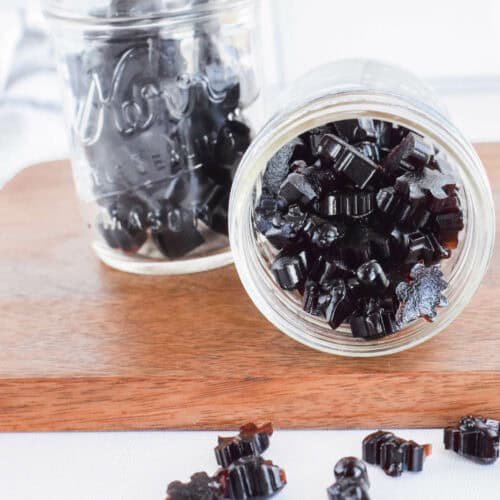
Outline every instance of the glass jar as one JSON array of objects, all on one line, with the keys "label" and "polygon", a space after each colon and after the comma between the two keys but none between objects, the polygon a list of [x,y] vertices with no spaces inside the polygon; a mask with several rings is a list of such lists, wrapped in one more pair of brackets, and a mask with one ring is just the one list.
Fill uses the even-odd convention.
[{"label": "glass jar", "polygon": [[[394,353],[422,343],[449,325],[471,299],[487,270],[494,244],[494,208],[489,184],[483,166],[472,146],[448,118],[431,89],[414,76],[398,68],[368,60],[344,60],[321,67],[300,80],[291,90],[279,112],[264,126],[247,152],[235,178],[231,194],[229,230],[232,251],[238,273],[247,292],[262,314],[279,329],[297,341],[316,349],[338,355],[367,357]],[[448,307],[441,308],[433,322],[418,319],[409,323],[398,333],[368,340],[353,337],[347,324],[333,331],[326,320],[303,311],[301,294],[284,290],[279,287],[271,269],[272,262],[278,252],[255,228],[254,211],[262,190],[262,178],[268,162],[280,148],[305,132],[332,122],[361,118],[369,118],[392,123],[397,127],[405,127],[428,139],[441,154],[445,154],[454,171],[459,188],[458,195],[463,213],[464,228],[460,233],[460,239],[450,258],[441,262],[441,269],[449,285],[445,293],[449,303]]]},{"label": "glass jar", "polygon": [[229,193],[236,169],[250,142],[259,118],[258,40],[256,34],[257,0],[160,0],[141,2],[122,0],[79,2],[68,0],[45,0],[45,10],[55,41],[59,69],[64,83],[66,117],[70,132],[72,165],[77,190],[97,255],[112,267],[130,272],[154,274],[175,274],[202,271],[231,263],[227,233]]}]

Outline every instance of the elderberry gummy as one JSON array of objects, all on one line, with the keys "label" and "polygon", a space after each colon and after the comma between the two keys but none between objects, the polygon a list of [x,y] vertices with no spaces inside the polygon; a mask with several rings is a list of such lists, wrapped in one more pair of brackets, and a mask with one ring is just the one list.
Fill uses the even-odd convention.
[{"label": "elderberry gummy", "polygon": [[447,288],[447,283],[442,278],[442,273],[437,266],[425,267],[422,263],[418,263],[411,269],[410,273],[411,283],[403,282],[399,283],[396,289],[396,294],[400,302],[400,306],[396,318],[400,324],[405,324],[419,317],[423,317],[429,320],[433,320],[437,313],[436,307],[447,305],[447,299],[441,292]]},{"label": "elderberry gummy", "polygon": [[418,472],[422,471],[425,458],[430,454],[432,449],[431,445],[421,445],[413,441],[405,440],[394,435],[393,433],[379,430],[365,437],[362,444],[363,460],[370,464],[377,465],[381,467],[387,475],[394,477],[400,476],[404,471]]},{"label": "elderberry gummy", "polygon": [[252,423],[248,423],[241,427],[238,435],[231,437],[218,437],[218,446],[214,449],[217,462],[221,467],[227,467],[232,463],[244,457],[251,456],[260,456],[269,447],[270,441],[270,437],[273,432],[272,423],[267,423],[259,427]]},{"label": "elderberry gummy", "polygon": [[461,418],[456,427],[447,427],[444,431],[444,441],[445,449],[450,449],[470,460],[483,464],[490,464],[495,462],[499,456],[500,424],[499,420],[490,419],[479,416],[465,416]]},{"label": "elderberry gummy", "polygon": [[107,211],[100,213],[97,218],[97,225],[108,245],[114,249],[119,249],[125,252],[134,253],[143,245],[147,238],[146,226],[147,228],[146,218],[147,216],[145,206],[139,199],[132,197],[118,199],[110,205]]},{"label": "elderberry gummy", "polygon": [[268,449],[273,429],[271,422],[258,427],[253,423],[247,423],[241,427],[238,435],[230,437],[219,437],[218,444],[215,448],[215,457],[217,462],[221,467],[212,477],[203,471],[193,475],[188,483],[177,481],[171,482],[167,488],[167,500],[263,500],[272,496],[283,489],[287,482],[285,471],[260,455]]},{"label": "elderberry gummy", "polygon": [[328,500],[369,500],[368,490],[370,486],[367,470],[364,462],[354,457],[345,457],[338,461],[334,468],[334,474],[336,482],[327,489]]},{"label": "elderberry gummy", "polygon": [[458,244],[464,221],[459,194],[460,187],[454,169],[445,155],[437,150],[429,139],[399,125],[368,118],[341,121],[314,128],[280,148],[269,161],[263,175],[260,195],[256,199],[253,217],[255,229],[273,249],[272,271],[276,281],[283,290],[302,295],[303,308],[307,313],[324,318],[333,329],[348,323],[355,338],[375,339],[396,333],[418,317],[431,321],[436,317],[437,308],[448,305],[444,292],[447,287],[440,266],[441,260],[449,258]]},{"label": "elderberry gummy", "polygon": [[233,500],[247,500],[261,498],[269,498],[284,488],[287,482],[285,471],[274,464],[270,460],[266,460],[259,456],[250,456],[238,460],[219,472],[218,476],[219,480],[223,486],[226,498]]},{"label": "elderberry gummy", "polygon": [[166,500],[223,500],[224,497],[221,485],[215,477],[210,477],[206,472],[199,472],[192,475],[188,483],[183,483],[180,481],[174,481],[169,484],[167,488],[167,495]]}]

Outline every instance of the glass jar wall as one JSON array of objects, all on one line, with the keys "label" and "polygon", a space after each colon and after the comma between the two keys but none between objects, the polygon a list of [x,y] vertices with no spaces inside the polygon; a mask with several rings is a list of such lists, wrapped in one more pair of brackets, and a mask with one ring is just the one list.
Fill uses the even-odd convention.
[{"label": "glass jar wall", "polygon": [[201,271],[227,264],[231,261],[227,237],[228,203],[233,178],[240,161],[252,138],[259,116],[258,42],[256,32],[257,3],[253,0],[169,0],[149,2],[108,1],[79,2],[48,0],[44,7],[54,36],[60,71],[64,84],[67,121],[70,131],[73,172],[84,215],[91,232],[93,248],[103,261],[118,269],[138,273],[171,274]]}]

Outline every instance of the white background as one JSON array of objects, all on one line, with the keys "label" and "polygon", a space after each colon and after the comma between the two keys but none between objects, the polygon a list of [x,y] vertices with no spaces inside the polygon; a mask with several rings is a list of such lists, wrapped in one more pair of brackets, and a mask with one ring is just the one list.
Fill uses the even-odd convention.
[{"label": "white background", "polygon": [[282,22],[280,30],[276,25],[273,31],[282,42],[285,72],[291,77],[296,76],[323,62],[333,58],[354,57],[369,57],[383,59],[393,63],[402,65],[424,77],[458,77],[493,75],[500,76],[500,62],[498,50],[500,43],[500,31],[498,27],[500,16],[500,3],[494,0],[476,0],[472,2],[421,0],[417,3],[409,3],[396,0],[361,1],[309,0],[266,0],[267,7],[274,8]]},{"label": "white background", "polygon": [[498,121],[500,110],[500,2],[496,0],[476,0],[472,2],[445,0],[422,0],[412,3],[395,0],[361,1],[313,0],[264,0],[263,30],[266,48],[276,45],[280,54],[276,62],[271,58],[265,60],[265,75],[283,74],[281,87],[313,68],[332,59],[356,57],[375,58],[402,66],[427,80],[436,89],[454,121],[474,141],[500,139],[500,125]]},{"label": "white background", "polygon": [[[212,449],[216,443],[217,432],[134,432],[130,433],[96,433],[0,435],[0,498],[9,500],[163,500],[167,482],[178,479],[186,481],[193,472],[205,470],[212,474],[216,468]],[[399,478],[387,477],[380,468],[368,466],[371,500],[498,500],[500,496],[500,463],[490,466],[476,465],[442,448],[442,430],[414,430],[409,431],[397,431],[401,437],[414,439],[422,443],[433,443],[434,452],[424,463],[424,471],[420,473],[407,473]],[[360,444],[367,431],[280,431],[271,436],[271,445],[265,456],[286,469],[289,483],[275,500],[326,500],[326,489],[333,481],[333,466],[340,457],[360,454]]]},{"label": "white background", "polygon": [[[280,88],[308,69],[333,58],[362,56],[382,59],[405,66],[427,79],[437,88],[455,120],[472,140],[500,140],[500,2],[491,0],[468,2],[422,0],[416,3],[387,0],[357,2],[326,0],[265,0],[261,25],[267,57],[262,60],[269,80]],[[0,498],[11,500],[154,500],[163,498],[167,482],[176,479],[187,480],[190,474],[199,470],[215,471],[212,450],[218,433],[166,432],[0,434]],[[442,430],[398,431],[401,436],[434,444],[434,451],[421,474],[408,474],[400,479],[387,478],[380,470],[370,467],[371,500],[469,500],[500,499],[500,465],[480,467],[442,449]],[[293,500],[326,499],[325,488],[333,481],[332,467],[341,456],[359,454],[364,431],[283,431],[275,433],[268,456],[288,471],[289,484],[279,498]],[[45,143],[52,147],[44,152],[46,158],[65,153],[57,118],[0,108],[0,183],[24,165],[20,153],[41,151]],[[0,59],[0,106],[2,102],[2,69],[8,65],[9,45],[17,34],[12,8],[26,4],[22,1],[0,0]],[[276,61],[271,55],[272,46],[281,47],[281,55]],[[38,87],[49,91],[49,84],[37,82]],[[49,142],[43,132],[53,135]]]}]

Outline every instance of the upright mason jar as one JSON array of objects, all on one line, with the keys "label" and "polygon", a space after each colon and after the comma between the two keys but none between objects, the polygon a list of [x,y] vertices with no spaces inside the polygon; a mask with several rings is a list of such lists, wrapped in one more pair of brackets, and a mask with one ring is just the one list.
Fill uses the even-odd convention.
[{"label": "upright mason jar", "polygon": [[[470,143],[449,119],[432,90],[414,76],[398,68],[367,60],[344,60],[322,67],[306,76],[291,88],[279,111],[259,133],[246,154],[234,181],[231,197],[229,231],[232,250],[238,273],[248,294],[266,318],[290,337],[318,350],[345,356],[376,356],[400,351],[416,345],[432,337],[452,322],[468,303],[478,287],[488,267],[494,244],[494,208],[489,184],[482,164]],[[310,256],[295,255],[288,262],[291,269],[281,269],[286,283],[278,286],[278,276],[272,265],[284,245],[279,242],[295,234],[293,224],[304,211],[310,210],[309,185],[287,185],[287,194],[292,193],[302,206],[283,216],[283,199],[270,194],[269,184],[276,181],[276,172],[269,172],[267,180],[262,180],[267,168],[280,168],[280,162],[292,160],[291,149],[283,146],[296,143],[303,149],[303,134],[326,126],[335,131],[343,130],[334,124],[350,124],[344,120],[361,120],[375,127],[373,137],[362,125],[358,130],[365,134],[359,147],[370,154],[372,141],[380,145],[383,139],[376,135],[382,130],[397,134],[415,132],[414,137],[423,137],[449,170],[446,174],[452,176],[463,227],[456,242],[433,241],[433,251],[439,249],[440,267],[448,286],[445,292],[448,306],[421,313],[427,317],[409,321],[396,333],[366,338],[354,338],[349,323],[345,322],[334,330],[325,318],[303,310],[312,307],[304,298],[303,268],[314,264],[309,262]],[[306,178],[311,169],[323,167],[312,153],[310,163],[292,162],[285,172],[304,172]],[[385,210],[387,195],[378,206],[368,207],[381,224],[391,223]],[[424,307],[428,299],[428,289],[413,297],[412,312]],[[439,203],[445,224],[457,219],[458,209],[454,207],[452,216],[448,217],[449,208]],[[363,226],[362,218],[347,218],[347,232]],[[439,297],[442,281],[438,282],[437,296],[431,288],[434,305],[445,305],[445,298]],[[371,316],[364,327],[384,330],[385,318],[379,325]],[[274,209],[276,217],[257,222],[257,214]],[[382,267],[391,268],[391,254],[383,255]],[[338,266],[343,280],[351,269],[342,268],[342,262]],[[304,236],[308,228],[301,225],[296,234]],[[338,258],[334,242],[329,251]],[[280,240],[273,245],[269,232]],[[334,175],[344,175],[338,165]],[[415,251],[426,250],[423,233],[423,245]],[[402,290],[408,290],[412,283],[405,283]],[[429,170],[425,172],[431,177],[437,172]],[[420,176],[410,170],[408,176]],[[350,251],[356,253],[355,242]],[[354,211],[360,207],[347,206]],[[427,192],[433,186],[425,185]]]},{"label": "upright mason jar", "polygon": [[218,267],[231,262],[228,240],[228,207],[230,190],[236,169],[251,140],[259,114],[258,40],[256,34],[257,0],[162,0],[139,2],[120,0],[76,2],[72,0],[45,0],[45,10],[55,41],[60,73],[64,82],[66,116],[70,128],[72,164],[77,191],[91,232],[94,250],[103,261],[115,268],[130,272],[160,274],[189,273]]}]

